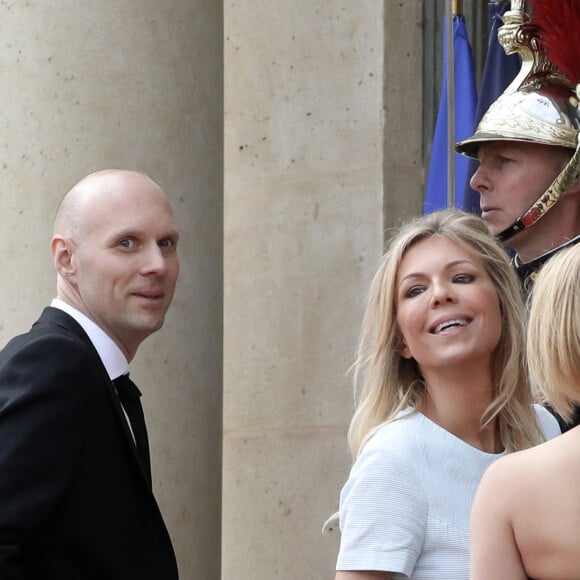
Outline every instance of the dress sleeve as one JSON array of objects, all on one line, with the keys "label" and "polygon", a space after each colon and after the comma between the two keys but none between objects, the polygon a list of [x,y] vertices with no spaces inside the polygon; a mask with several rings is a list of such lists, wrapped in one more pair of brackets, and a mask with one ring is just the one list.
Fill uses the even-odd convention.
[{"label": "dress sleeve", "polygon": [[422,485],[411,464],[406,458],[390,453],[388,449],[373,446],[369,449],[365,449],[352,468],[349,478],[342,490],[340,498],[340,510],[341,543],[336,570],[362,570],[401,573],[410,578],[421,551],[427,526],[428,504]]},{"label": "dress sleeve", "polygon": [[561,434],[561,430],[558,422],[552,413],[549,412],[543,405],[536,404],[534,405],[538,420],[545,437],[546,441],[551,439]]}]

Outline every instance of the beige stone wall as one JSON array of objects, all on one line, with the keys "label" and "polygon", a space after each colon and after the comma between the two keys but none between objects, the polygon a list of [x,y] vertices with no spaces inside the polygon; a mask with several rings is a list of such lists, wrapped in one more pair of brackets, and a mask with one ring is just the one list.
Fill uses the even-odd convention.
[{"label": "beige stone wall", "polygon": [[423,207],[425,172],[422,159],[423,88],[422,83],[422,24],[423,2],[403,2],[396,0],[385,0],[385,24],[384,95],[385,117],[383,158],[384,162],[384,203],[383,208],[384,226],[387,231],[401,220],[421,214]]},{"label": "beige stone wall", "polygon": [[[156,491],[175,542],[183,580],[218,580],[222,564],[224,580],[316,580],[333,577],[339,535],[321,535],[322,522],[337,508],[338,493],[349,468],[345,431],[352,411],[351,387],[346,372],[352,360],[368,285],[382,250],[384,228],[401,216],[420,212],[423,175],[420,160],[420,3],[370,0],[225,2],[225,36],[222,30],[222,3],[205,1],[57,0],[50,2],[3,3],[0,7],[2,38],[0,205],[2,224],[0,341],[26,329],[54,294],[54,278],[48,250],[53,215],[62,194],[85,173],[108,166],[136,168],[150,174],[171,196],[182,230],[180,284],[164,329],[144,344],[135,361],[135,374],[142,387],[153,451]],[[224,295],[223,540],[220,545],[222,427],[222,288]],[[225,208],[222,204],[222,124],[225,119]],[[225,78],[225,105],[222,101],[222,74]]]},{"label": "beige stone wall", "polygon": [[351,386],[346,374],[353,357],[366,291],[382,251],[383,228],[405,212],[414,214],[420,207],[422,172],[420,165],[420,3],[332,0],[283,2],[279,0],[225,3],[225,212],[224,457],[222,578],[240,580],[316,580],[333,577],[339,534],[321,535],[322,522],[337,508],[339,491],[350,467],[345,434],[352,411]]},{"label": "beige stone wall", "polygon": [[0,342],[27,329],[54,294],[54,276],[48,251],[53,214],[63,193],[87,172],[106,167],[127,167],[147,172],[166,190],[174,205],[182,231],[181,249],[182,273],[174,303],[163,330],[147,341],[136,357],[134,373],[142,387],[151,440],[155,489],[173,537],[183,579],[219,579],[220,552],[221,392],[222,356],[222,144],[223,136],[222,75],[222,4],[200,0],[98,0],[56,0],[0,3],[1,50],[0,55],[0,152],[0,204],[2,249],[0,256],[0,293],[3,305],[0,320]]}]

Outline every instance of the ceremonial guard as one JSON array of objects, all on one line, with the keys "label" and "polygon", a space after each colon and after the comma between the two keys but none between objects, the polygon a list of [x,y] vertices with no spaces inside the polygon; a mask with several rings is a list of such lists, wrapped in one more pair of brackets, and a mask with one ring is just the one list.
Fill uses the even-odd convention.
[{"label": "ceremonial guard", "polygon": [[[580,0],[513,0],[509,11],[504,14],[504,25],[499,29],[498,37],[507,54],[519,53],[521,60],[521,71],[500,97],[490,106],[472,136],[456,145],[456,150],[461,154],[479,159],[480,165],[471,180],[471,187],[479,192],[483,220],[487,222],[490,232],[515,251],[514,263],[526,294],[530,291],[534,279],[541,266],[560,250],[580,241],[580,116],[579,112],[580,84],[580,45],[577,40],[580,23]],[[580,409],[576,409],[573,425],[580,424]],[[571,427],[561,422],[563,429]]]}]

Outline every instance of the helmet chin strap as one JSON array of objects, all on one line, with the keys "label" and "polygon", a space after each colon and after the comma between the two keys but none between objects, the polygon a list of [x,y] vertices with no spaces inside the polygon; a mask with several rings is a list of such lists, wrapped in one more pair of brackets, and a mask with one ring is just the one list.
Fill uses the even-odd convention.
[{"label": "helmet chin strap", "polygon": [[504,242],[516,234],[523,230],[531,227],[537,223],[559,200],[565,193],[580,177],[580,134],[577,139],[577,145],[574,153],[570,160],[561,172],[554,180],[545,192],[519,217],[507,228],[496,235],[496,237],[500,242]]}]

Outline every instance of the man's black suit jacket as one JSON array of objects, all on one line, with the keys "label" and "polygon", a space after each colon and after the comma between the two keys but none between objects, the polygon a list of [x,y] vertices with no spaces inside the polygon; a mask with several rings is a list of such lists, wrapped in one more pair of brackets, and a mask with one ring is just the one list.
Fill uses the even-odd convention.
[{"label": "man's black suit jacket", "polygon": [[29,333],[13,338],[0,353],[0,580],[175,580],[178,576],[173,548],[157,504],[138,462],[130,431],[106,370],[85,332],[69,315],[57,309],[47,307]]}]

